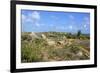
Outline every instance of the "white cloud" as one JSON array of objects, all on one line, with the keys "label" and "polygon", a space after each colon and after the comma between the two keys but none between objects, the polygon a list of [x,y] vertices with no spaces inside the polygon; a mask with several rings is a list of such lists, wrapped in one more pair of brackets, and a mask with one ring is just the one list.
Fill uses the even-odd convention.
[{"label": "white cloud", "polygon": [[71,25],[70,24],[69,29],[73,29],[73,26]]},{"label": "white cloud", "polygon": [[89,17],[85,17],[84,16],[82,25],[85,30],[87,30],[90,25],[90,22]]},{"label": "white cloud", "polygon": [[35,23],[35,24],[38,28],[40,25],[39,23]]},{"label": "white cloud", "polygon": [[51,18],[56,19],[58,19],[58,17],[53,15],[52,14]]},{"label": "white cloud", "polygon": [[27,15],[22,14],[22,24],[25,23],[27,17],[25,16]]},{"label": "white cloud", "polygon": [[40,13],[36,11],[34,11],[33,13],[32,11],[31,17],[34,19],[39,20],[40,18]]},{"label": "white cloud", "polygon": [[73,15],[69,15],[69,18],[73,20],[74,18],[74,16]]},{"label": "white cloud", "polygon": [[84,24],[84,28],[88,27],[86,26],[88,25]]},{"label": "white cloud", "polygon": [[23,13],[22,15],[22,19],[25,20],[26,18],[26,17]]},{"label": "white cloud", "polygon": [[43,26],[46,25],[41,23],[42,27]]},{"label": "white cloud", "polygon": [[56,25],[51,24],[48,26],[53,27]]},{"label": "white cloud", "polygon": [[88,28],[88,27],[85,23],[83,26],[86,31]]},{"label": "white cloud", "polygon": [[26,22],[31,22],[29,23],[35,22],[30,18],[25,19]]},{"label": "white cloud", "polygon": [[84,17],[84,21],[86,24],[90,24],[90,21],[88,17]]},{"label": "white cloud", "polygon": [[29,13],[25,15],[26,14],[22,14],[22,21],[23,25],[25,22],[25,24],[27,23],[30,24],[28,23],[35,25],[36,26],[40,26],[39,22],[40,18],[40,13],[36,11],[32,11],[34,12]]},{"label": "white cloud", "polygon": [[85,19],[86,21],[90,19],[88,17],[84,17],[84,21]]},{"label": "white cloud", "polygon": [[55,26],[55,29],[60,30],[66,30],[68,28],[64,26]]},{"label": "white cloud", "polygon": [[36,11],[31,12],[33,13],[28,13],[27,18],[27,19],[32,21],[33,22],[39,21],[40,19],[40,13]]}]

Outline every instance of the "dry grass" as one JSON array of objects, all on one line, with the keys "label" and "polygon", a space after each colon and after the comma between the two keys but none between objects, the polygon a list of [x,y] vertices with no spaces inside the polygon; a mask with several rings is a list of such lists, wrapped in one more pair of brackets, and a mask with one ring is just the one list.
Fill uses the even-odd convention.
[{"label": "dry grass", "polygon": [[[79,37],[81,38],[81,39],[73,37],[75,35],[70,36],[70,38],[68,38],[69,35],[64,34],[66,33],[61,34],[63,33],[58,33],[58,32],[51,34],[53,33],[39,33],[35,34],[38,35],[38,38],[28,35],[31,33],[24,33],[26,32],[22,33],[22,37],[20,38],[22,38],[21,42],[22,40],[21,44],[22,42],[21,46],[22,44],[21,49],[21,62],[39,62],[54,61],[62,61],[67,60],[65,61],[74,60],[85,60],[90,58],[90,43],[89,38],[88,38],[84,36],[84,38]],[[48,44],[48,41],[46,40],[51,39],[49,40],[54,41],[53,44],[53,45]],[[44,38],[46,39],[42,38],[41,34],[44,34],[48,37]]]}]

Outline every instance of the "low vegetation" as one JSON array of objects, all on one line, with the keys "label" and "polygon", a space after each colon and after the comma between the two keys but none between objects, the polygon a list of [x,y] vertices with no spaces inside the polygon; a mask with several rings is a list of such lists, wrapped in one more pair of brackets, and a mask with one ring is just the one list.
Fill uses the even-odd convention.
[{"label": "low vegetation", "polygon": [[55,61],[62,61],[67,60],[65,61],[74,60],[86,60],[90,58],[90,39],[89,34],[82,34],[81,31],[78,31],[78,33],[74,34],[63,32],[36,32],[38,33],[32,32],[22,32],[21,39],[21,62],[27,63],[28,62],[40,62]]}]

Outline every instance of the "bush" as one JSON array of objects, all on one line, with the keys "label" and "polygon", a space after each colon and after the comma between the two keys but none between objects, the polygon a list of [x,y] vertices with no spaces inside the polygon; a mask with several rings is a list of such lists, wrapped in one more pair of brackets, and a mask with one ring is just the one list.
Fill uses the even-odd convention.
[{"label": "bush", "polygon": [[23,41],[22,44],[21,50],[22,62],[38,62],[42,60],[41,55],[40,45],[39,47],[37,44],[41,45],[39,44],[39,40],[37,40],[37,41],[32,43]]}]

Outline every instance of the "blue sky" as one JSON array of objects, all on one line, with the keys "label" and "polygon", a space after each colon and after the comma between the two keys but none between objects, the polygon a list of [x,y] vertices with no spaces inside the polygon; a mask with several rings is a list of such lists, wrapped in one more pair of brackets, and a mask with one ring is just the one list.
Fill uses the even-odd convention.
[{"label": "blue sky", "polygon": [[56,11],[58,12],[53,11],[55,12],[51,11],[45,11],[29,10],[21,10],[21,18],[22,32],[47,32],[51,31],[60,32],[66,32],[77,33],[78,30],[81,30],[83,34],[84,33],[90,33],[90,13],[78,12],[60,12]]}]

